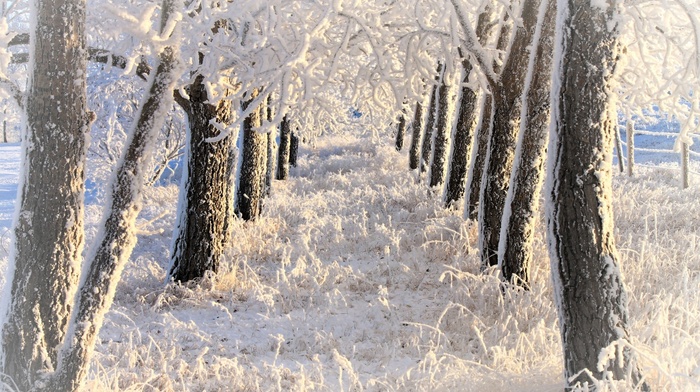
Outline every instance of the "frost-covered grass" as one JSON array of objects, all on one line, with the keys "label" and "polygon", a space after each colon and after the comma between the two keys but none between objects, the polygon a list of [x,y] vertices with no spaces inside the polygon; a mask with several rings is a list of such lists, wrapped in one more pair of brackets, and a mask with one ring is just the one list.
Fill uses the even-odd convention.
[{"label": "frost-covered grass", "polygon": [[[351,137],[319,139],[316,148],[302,147],[300,160],[289,181],[275,181],[273,195],[266,203],[261,220],[235,223],[233,242],[223,272],[197,285],[164,285],[178,187],[153,187],[147,192],[138,245],[120,283],[112,309],[106,317],[86,391],[272,391],[277,390],[320,391],[560,391],[563,387],[563,367],[558,323],[549,281],[549,263],[541,226],[535,241],[534,281],[530,292],[502,290],[496,271],[479,272],[475,225],[462,219],[462,211],[447,211],[407,169],[407,158],[388,145]],[[700,228],[700,178],[690,189],[681,191],[664,170],[640,168],[635,178],[615,177],[617,236],[625,279],[630,293],[631,343],[654,390],[691,391],[700,389]],[[98,220],[99,206],[87,206],[88,238]]]}]

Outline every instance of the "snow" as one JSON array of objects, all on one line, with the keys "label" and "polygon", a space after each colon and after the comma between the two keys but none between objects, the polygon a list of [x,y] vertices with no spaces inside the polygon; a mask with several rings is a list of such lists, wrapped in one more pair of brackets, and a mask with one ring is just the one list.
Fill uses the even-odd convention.
[{"label": "snow", "polygon": [[[476,227],[462,218],[462,211],[445,211],[438,199],[430,196],[408,171],[407,157],[395,151],[390,137],[383,142],[348,135],[318,139],[315,147],[302,146],[298,168],[292,168],[289,181],[273,181],[274,191],[259,221],[236,224],[223,272],[197,286],[165,285],[170,239],[176,216],[177,185],[148,187],[138,225],[141,235],[100,334],[86,391],[157,389],[183,391],[214,390],[384,390],[555,391],[563,389],[561,346],[542,222],[536,232],[532,291],[503,291],[495,269],[482,275],[476,249]],[[700,259],[697,219],[700,215],[698,175],[694,186],[681,192],[663,169],[640,167],[633,178],[618,174],[614,179],[617,232],[622,268],[630,294],[631,343],[654,390],[693,391],[700,385],[700,293],[693,289],[700,284]],[[19,145],[0,145],[0,183],[10,188],[16,183]],[[96,203],[86,206],[86,221],[89,238],[99,223],[101,207]],[[3,213],[11,214],[12,193],[2,194]],[[8,236],[3,237],[2,266],[6,265]]]}]

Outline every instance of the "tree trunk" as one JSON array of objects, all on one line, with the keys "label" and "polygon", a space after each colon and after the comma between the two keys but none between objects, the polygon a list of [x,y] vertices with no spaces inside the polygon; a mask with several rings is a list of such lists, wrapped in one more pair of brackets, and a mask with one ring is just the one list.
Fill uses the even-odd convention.
[{"label": "tree trunk", "polygon": [[[602,350],[621,339],[628,339],[627,295],[621,277],[613,235],[612,194],[611,176],[612,166],[612,146],[616,124],[615,112],[611,102],[614,94],[612,79],[616,62],[621,53],[618,41],[617,8],[611,4],[605,9],[575,0],[561,0],[558,4],[562,24],[561,41],[557,43],[560,53],[555,72],[552,106],[553,133],[550,137],[547,223],[550,258],[556,301],[559,315],[567,382],[572,384],[591,382],[588,373],[577,374],[586,368],[594,378],[602,378],[603,374],[598,365]],[[613,358],[606,369],[614,379],[627,379],[636,384],[641,378],[633,353],[626,348],[608,352]]]},{"label": "tree trunk", "polygon": [[[242,159],[238,182],[238,186],[236,202],[236,214],[246,221],[255,219],[259,214],[263,191],[262,187],[267,166],[267,155],[266,136],[256,130],[262,125],[262,105],[256,109],[245,119],[243,127],[243,147],[241,159]],[[258,92],[256,89],[251,95],[249,101],[244,105],[244,109],[257,96]]]},{"label": "tree trunk", "polygon": [[289,164],[290,166],[295,167],[297,166],[298,150],[299,146],[299,137],[293,132],[292,131],[290,138],[290,143]]},{"label": "tree trunk", "polygon": [[421,135],[423,127],[423,105],[420,101],[416,103],[416,106],[413,123],[411,127],[412,129],[412,137],[411,144],[409,152],[409,167],[412,171],[418,168],[420,163],[420,157]]},{"label": "tree trunk", "polygon": [[544,171],[546,144],[549,129],[551,70],[556,12],[556,0],[543,0],[540,7],[539,42],[532,42],[536,47],[530,68],[529,84],[526,95],[526,104],[520,138],[517,146],[509,190],[502,222],[499,249],[499,262],[504,280],[528,288],[530,280],[530,266],[532,259],[532,245],[538,212],[538,206]]},{"label": "tree trunk", "polygon": [[420,172],[423,173],[428,170],[430,163],[430,158],[432,150],[432,139],[435,126],[436,114],[436,110],[438,99],[438,89],[440,77],[442,70],[442,63],[438,63],[437,72],[435,79],[435,83],[432,88],[430,99],[429,107],[425,130],[423,135],[421,157],[421,161]]},{"label": "tree trunk", "polygon": [[[90,360],[104,317],[112,303],[121,273],[137,241],[134,224],[140,210],[142,189],[147,178],[153,149],[167,113],[172,106],[172,92],[179,75],[175,72],[178,60],[176,50],[167,46],[160,54],[152,84],[142,104],[138,119],[132,132],[112,183],[111,199],[105,209],[106,220],[95,242],[96,248],[87,260],[89,265],[80,290],[74,318],[71,323],[71,329],[56,372],[43,390],[53,392],[78,390],[89,370]],[[181,3],[167,0],[163,4],[163,20],[161,24],[161,32],[172,11],[181,8]]]},{"label": "tree trunk", "polygon": [[468,194],[465,200],[465,212],[470,220],[476,221],[478,219],[479,207],[479,201],[484,169],[488,150],[488,146],[492,125],[493,102],[491,94],[485,94],[482,104],[481,117],[477,130],[475,138],[476,142],[472,149],[472,160],[469,171],[467,184]]},{"label": "tree trunk", "polygon": [[399,121],[395,142],[395,147],[397,151],[401,151],[402,147],[403,148],[405,132],[406,124],[405,115],[402,113],[399,117]]},{"label": "tree trunk", "polygon": [[433,144],[433,151],[431,165],[429,186],[432,188],[444,183],[451,132],[452,124],[452,119],[454,112],[454,98],[452,84],[446,71],[443,71],[438,92],[438,100],[436,112],[436,119],[437,123],[434,131]]},{"label": "tree trunk", "polygon": [[291,135],[291,130],[288,117],[285,114],[279,126],[280,130],[280,144],[278,149],[277,172],[277,180],[285,180],[288,178],[289,170]]},{"label": "tree trunk", "polygon": [[[276,135],[274,131],[275,128],[271,126],[271,130],[267,134],[267,163],[265,179],[265,198],[271,194],[272,182],[276,165],[275,166],[276,150]],[[273,120],[273,112],[271,104],[271,94],[267,99],[267,121],[270,122]]]},{"label": "tree trunk", "polygon": [[169,274],[172,280],[184,282],[203,277],[207,271],[216,272],[228,238],[229,218],[226,213],[232,192],[230,155],[234,138],[231,134],[219,142],[209,143],[205,139],[219,135],[219,130],[211,123],[212,119],[221,124],[226,124],[229,120],[231,106],[223,101],[216,106],[209,103],[202,76],[198,76],[189,88],[190,100],[188,110],[189,131],[187,147],[187,165],[182,181],[178,211],[178,220],[174,235],[171,263]]},{"label": "tree trunk", "polygon": [[[454,207],[455,203],[464,197],[465,189],[465,184],[467,180],[469,156],[477,125],[477,106],[478,98],[477,91],[467,86],[461,88],[460,100],[449,167],[448,182],[446,187],[445,208]],[[481,46],[486,45],[491,35],[491,21],[493,8],[488,3],[486,9],[479,15],[476,32]],[[463,82],[468,83],[473,67],[469,61],[463,59]],[[484,155],[487,143],[487,137],[483,142],[483,150],[478,152]],[[478,186],[475,196],[478,200]],[[477,218],[476,208],[473,219]],[[480,167],[484,167],[482,161]]]},{"label": "tree trunk", "polygon": [[515,35],[505,64],[500,74],[508,77],[502,78],[492,87],[494,104],[493,123],[487,156],[486,167],[480,197],[479,221],[480,225],[479,239],[482,267],[492,266],[498,264],[498,252],[501,224],[513,161],[517,136],[519,130],[522,105],[522,95],[528,68],[530,50],[529,46],[533,39],[537,22],[537,16],[541,0],[526,0],[523,6],[522,25],[516,27]]},{"label": "tree trunk", "polygon": [[66,332],[78,279],[84,240],[83,207],[86,151],[86,136],[89,131],[89,118],[86,105],[85,0],[45,0],[36,2],[32,17],[35,23],[32,51],[34,62],[31,66],[26,106],[26,135],[23,145],[23,173],[20,177],[20,192],[17,203],[19,209],[14,230],[14,257],[9,267],[6,287],[10,289],[3,300],[3,313],[7,318],[3,330],[4,372],[21,391],[29,390],[44,372],[52,370],[56,366],[58,349]]},{"label": "tree trunk", "polygon": [[[476,126],[476,106],[478,99],[476,92],[471,87],[462,87],[459,101],[460,103],[453,141],[448,182],[446,187],[445,204],[446,208],[450,208],[454,206],[456,202],[464,196],[467,171],[467,164],[469,156],[469,150],[472,144],[473,131]],[[465,82],[468,77],[472,67],[468,63],[464,63],[464,76]]]}]

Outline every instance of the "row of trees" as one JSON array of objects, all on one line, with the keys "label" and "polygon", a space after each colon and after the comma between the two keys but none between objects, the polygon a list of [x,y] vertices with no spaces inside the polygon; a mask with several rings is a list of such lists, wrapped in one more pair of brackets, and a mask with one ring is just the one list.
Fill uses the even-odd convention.
[{"label": "row of trees", "polygon": [[[549,137],[548,221],[550,252],[565,353],[567,383],[586,382],[609,374],[644,388],[643,379],[629,350],[618,350],[610,369],[598,367],[598,354],[611,343],[623,346],[627,336],[626,296],[617,265],[610,207],[610,144],[615,130],[614,97],[639,91],[616,84],[615,74],[637,81],[649,74],[630,66],[620,71],[624,23],[635,23],[636,31],[662,31],[659,42],[677,42],[663,28],[640,19],[642,5],[626,12],[618,2],[586,5],[574,0],[527,0],[506,5],[496,2],[394,0],[373,2],[360,8],[346,2],[256,1],[184,4],[178,0],[164,0],[160,7],[138,2],[116,3],[87,17],[85,0],[39,0],[32,10],[33,30],[26,34],[5,33],[6,48],[0,50],[0,83],[26,114],[24,158],[13,256],[3,308],[3,371],[19,390],[77,390],[82,383],[102,320],[111,303],[122,270],[136,241],[134,223],[139,211],[141,191],[152,175],[150,162],[159,133],[175,101],[187,117],[186,158],[169,274],[174,281],[188,281],[216,271],[230,235],[230,218],[254,219],[260,213],[262,199],[269,191],[277,154],[277,179],[285,179],[299,139],[291,131],[298,128],[307,138],[347,126],[342,115],[350,102],[368,117],[375,132],[388,116],[400,115],[398,135],[404,136],[408,118],[413,118],[410,167],[429,174],[431,188],[444,183],[447,207],[465,198],[465,214],[478,221],[482,266],[499,265],[507,282],[527,286],[530,246],[543,174],[545,139]],[[87,135],[96,115],[87,109],[88,60],[121,70],[133,80],[146,79],[143,95],[115,169],[100,232],[84,261],[81,257],[83,246],[83,205]],[[23,91],[8,69],[11,62],[28,64],[28,90]],[[667,110],[694,119],[685,106],[667,103]],[[668,89],[649,90],[643,96],[668,98]],[[674,81],[695,80],[700,64]],[[96,33],[88,22],[119,27]],[[7,48],[30,44],[29,56]],[[678,89],[675,96],[692,97],[692,91]],[[16,6],[4,16],[22,15]],[[280,144],[275,144],[272,130],[279,130]],[[430,90],[430,103],[423,102],[424,91]],[[679,1],[688,16],[694,9]],[[635,97],[628,106],[644,103]]]}]

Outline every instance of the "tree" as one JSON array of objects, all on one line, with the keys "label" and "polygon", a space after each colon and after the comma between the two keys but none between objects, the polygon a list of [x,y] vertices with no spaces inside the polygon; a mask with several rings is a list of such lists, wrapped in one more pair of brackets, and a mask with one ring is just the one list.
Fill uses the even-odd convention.
[{"label": "tree", "polygon": [[28,390],[34,386],[42,372],[53,369],[57,365],[58,351],[66,333],[72,309],[72,299],[77,287],[84,239],[83,208],[85,153],[86,138],[91,120],[88,114],[86,93],[85,22],[85,0],[45,0],[38,1],[31,15],[36,21],[33,32],[31,75],[26,97],[26,126],[23,147],[23,167],[18,204],[19,211],[14,232],[14,264],[7,279],[11,298],[10,309],[3,309],[9,316],[3,329],[4,373],[11,378],[20,390]]},{"label": "tree", "polygon": [[[85,104],[84,5],[81,1],[39,2],[36,12],[34,53],[50,56],[33,64],[33,82],[29,89],[27,109],[32,108],[35,100],[42,116],[27,124],[27,133],[34,147],[25,150],[25,179],[19,208],[22,213],[16,227],[16,253],[12,277],[9,319],[3,329],[4,371],[20,390],[73,391],[79,389],[88,369],[89,361],[105,314],[111,304],[120,275],[136,241],[134,223],[140,209],[140,196],[157,133],[172,102],[168,99],[177,79],[177,51],[166,43],[175,30],[173,10],[182,7],[167,0],[163,3],[160,31],[165,47],[161,47],[156,69],[113,181],[111,196],[105,208],[105,218],[94,247],[86,260],[75,304],[72,300],[81,259],[79,250],[84,234],[80,215],[65,221],[59,220],[67,214],[82,213],[84,150],[85,136],[92,116],[87,114]],[[51,226],[71,235],[51,239],[43,229],[50,220]],[[37,241],[34,255],[22,248],[24,238],[33,238]],[[56,202],[40,205],[26,202],[48,195]],[[44,294],[60,296],[65,302],[53,305]],[[47,304],[51,313],[36,315]],[[49,178],[36,177],[34,171],[54,176]],[[67,14],[54,12],[59,5]],[[71,177],[72,182],[64,183],[65,177]],[[33,118],[31,109],[26,116]],[[75,145],[81,147],[76,155]],[[49,85],[53,91],[44,90]]]},{"label": "tree", "polygon": [[423,136],[421,151],[421,161],[420,172],[422,173],[427,171],[429,167],[432,148],[432,140],[435,127],[436,113],[438,98],[438,88],[441,77],[443,65],[439,61],[437,68],[437,72],[435,77],[435,81],[432,87],[432,91],[430,95],[430,100],[425,129]]},{"label": "tree", "polygon": [[285,180],[288,178],[289,170],[290,152],[291,134],[290,122],[286,114],[279,126],[280,130],[280,142],[278,150],[277,169],[276,175],[278,180]]},{"label": "tree", "polygon": [[416,108],[414,114],[414,120],[411,126],[412,132],[412,138],[409,153],[409,167],[412,171],[419,167],[420,159],[421,138],[423,126],[423,103],[419,100],[416,104]]},{"label": "tree", "polygon": [[[468,170],[468,163],[473,139],[477,140],[477,147],[473,155],[473,171],[472,179],[481,177],[481,171],[488,141],[488,137],[474,138],[474,134],[484,135],[488,132],[477,132],[477,115],[478,91],[473,87],[468,85],[470,76],[474,68],[471,62],[467,60],[462,52],[463,83],[459,100],[459,105],[454,134],[449,169],[449,176],[445,193],[445,205],[448,209],[464,196]],[[481,45],[485,45],[491,37],[491,29],[492,7],[488,5],[478,18],[476,33]],[[476,219],[478,211],[473,203],[468,203],[467,214],[472,215],[471,219]],[[480,181],[476,181],[473,185],[476,190],[470,200],[478,200],[478,192]]]},{"label": "tree", "polygon": [[[550,139],[547,197],[549,205],[547,219],[549,249],[556,302],[559,314],[567,383],[571,384],[592,382],[591,376],[602,380],[605,371],[614,379],[627,380],[636,385],[642,380],[634,355],[625,344],[628,339],[627,295],[620,272],[614,239],[611,197],[612,146],[616,124],[616,116],[612,102],[614,73],[621,51],[619,43],[618,1],[602,6],[570,0],[558,1],[560,25],[563,30],[557,46],[552,107],[552,132]],[[612,344],[620,344],[620,349],[609,352],[612,358],[610,367],[600,366],[601,351]]]},{"label": "tree", "polygon": [[188,120],[187,165],[183,173],[178,210],[178,221],[175,229],[169,274],[174,281],[184,282],[204,277],[206,271],[216,272],[229,237],[230,216],[225,212],[231,210],[227,205],[231,203],[233,189],[231,156],[234,145],[234,136],[230,135],[217,142],[207,142],[208,138],[217,136],[222,131],[213,123],[224,124],[230,123],[231,101],[221,100],[216,105],[209,102],[208,94],[203,83],[204,79],[200,74],[188,88],[189,99],[184,105]]},{"label": "tree", "polygon": [[[262,202],[264,178],[267,166],[267,154],[266,135],[257,131],[262,125],[262,105],[258,105],[246,118],[243,125],[243,147],[241,153],[241,160],[236,201],[236,214],[246,221],[255,219],[260,213],[260,203]],[[248,100],[243,106],[243,110],[247,109],[253,102],[258,95],[258,90],[253,90]]]},{"label": "tree", "polygon": [[538,42],[533,42],[533,52],[528,72],[525,103],[523,108],[519,139],[516,150],[505,209],[502,220],[499,250],[499,264],[505,281],[528,287],[530,280],[529,270],[532,259],[532,245],[537,217],[540,193],[543,179],[547,137],[549,129],[551,74],[551,67],[554,45],[554,32],[556,13],[556,0],[543,0],[539,12],[537,32]]},{"label": "tree", "polygon": [[401,151],[402,147],[403,148],[405,132],[406,128],[406,123],[405,114],[403,113],[399,115],[399,120],[395,141],[395,147],[397,151]]},{"label": "tree", "polygon": [[437,92],[436,125],[434,130],[432,155],[429,187],[435,187],[444,183],[445,175],[447,167],[447,156],[450,140],[452,125],[452,118],[454,114],[454,103],[453,84],[451,80],[451,76],[447,71],[447,66],[441,76]]}]

